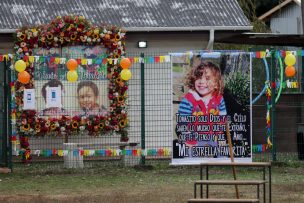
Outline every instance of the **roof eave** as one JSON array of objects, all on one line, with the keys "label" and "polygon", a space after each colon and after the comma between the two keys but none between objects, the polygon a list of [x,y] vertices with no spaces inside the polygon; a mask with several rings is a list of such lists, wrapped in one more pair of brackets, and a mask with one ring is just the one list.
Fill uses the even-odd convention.
[{"label": "roof eave", "polygon": [[249,31],[253,29],[253,26],[196,26],[194,27],[125,27],[124,30],[125,28],[127,32],[155,32],[164,31],[162,32],[171,31],[194,31],[201,31],[220,30],[227,30],[232,31],[230,30],[237,31]]},{"label": "roof eave", "polygon": [[[124,27],[124,29],[128,32],[156,32],[163,31],[161,32],[172,31],[207,31],[211,30],[230,31],[249,31],[253,29],[253,26],[198,26],[194,27]],[[3,34],[15,33],[17,29],[0,29],[0,33]]]},{"label": "roof eave", "polygon": [[0,29],[0,33],[3,34],[15,33],[17,29]]}]

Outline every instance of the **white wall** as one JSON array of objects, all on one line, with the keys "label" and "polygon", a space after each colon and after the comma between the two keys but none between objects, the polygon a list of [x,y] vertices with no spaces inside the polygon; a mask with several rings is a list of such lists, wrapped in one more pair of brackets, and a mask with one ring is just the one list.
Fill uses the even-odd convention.
[{"label": "white wall", "polygon": [[[172,101],[172,90],[171,63],[155,63],[153,64],[145,64],[145,131],[146,149],[157,148],[171,147],[172,143],[173,130],[172,111],[173,106]],[[167,34],[153,35],[152,33],[136,34],[129,33],[127,37],[126,46],[127,56],[132,57],[139,57],[140,53],[144,53],[145,57],[167,55],[174,52],[180,52],[192,50],[200,50],[205,49],[208,43],[208,35],[193,33],[184,35],[172,34]],[[132,65],[131,69],[133,76],[129,83],[129,105],[130,109],[129,113],[130,121],[130,125],[129,136],[131,141],[141,141],[141,97],[140,64],[138,63]],[[137,42],[141,40],[148,42],[148,48],[144,49],[137,48]]]}]

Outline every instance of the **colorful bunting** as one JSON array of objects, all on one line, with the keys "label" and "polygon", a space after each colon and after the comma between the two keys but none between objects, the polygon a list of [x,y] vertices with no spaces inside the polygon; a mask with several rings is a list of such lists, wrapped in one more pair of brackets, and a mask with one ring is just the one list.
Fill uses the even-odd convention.
[{"label": "colorful bunting", "polygon": [[[170,156],[171,154],[170,148],[159,148],[157,149],[148,149],[144,150],[140,149],[122,149],[124,150],[118,149],[103,149],[89,150],[85,149],[85,150],[81,149],[67,150],[47,149],[39,150],[39,149],[31,151],[32,155],[43,156],[43,157],[60,156],[58,157],[69,156],[67,155],[71,154],[74,156],[82,156],[86,157],[95,156],[102,156],[107,157],[124,155],[125,156],[139,157],[140,156]],[[15,150],[15,151],[19,152],[14,155],[22,155],[24,152],[24,150]]]},{"label": "colorful bunting", "polygon": [[267,144],[259,144],[257,145],[253,145],[252,148],[252,152],[254,153],[261,152],[265,152],[267,149]]}]

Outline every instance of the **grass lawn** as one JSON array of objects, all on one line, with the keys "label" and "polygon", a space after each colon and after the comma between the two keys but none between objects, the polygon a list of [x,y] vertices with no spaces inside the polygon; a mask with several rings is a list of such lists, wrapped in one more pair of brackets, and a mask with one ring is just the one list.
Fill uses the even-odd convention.
[{"label": "grass lawn", "polygon": [[[153,164],[152,168],[144,168],[122,167],[115,165],[106,165],[96,166],[89,168],[73,170],[61,168],[43,164],[33,164],[29,166],[16,165],[12,174],[0,174],[0,202],[109,202],[154,202],[171,203],[186,202],[186,200],[193,197],[193,181],[199,179],[199,168],[186,166],[173,167],[166,163]],[[272,194],[273,202],[304,202],[304,162],[291,166],[274,166],[272,169]],[[213,197],[234,197],[235,191],[233,186],[211,186],[210,190]],[[260,179],[262,175],[261,171],[241,168],[237,170],[238,179]],[[211,169],[211,178],[223,179],[232,178],[232,174],[231,169],[227,168],[222,170]],[[239,186],[241,196],[252,197],[256,194],[256,189],[248,186]]]}]

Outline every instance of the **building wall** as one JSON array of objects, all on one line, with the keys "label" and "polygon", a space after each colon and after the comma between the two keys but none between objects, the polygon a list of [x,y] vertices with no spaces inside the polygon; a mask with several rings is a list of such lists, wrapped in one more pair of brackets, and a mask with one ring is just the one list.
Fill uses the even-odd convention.
[{"label": "building wall", "polygon": [[[171,147],[172,143],[173,127],[173,121],[172,110],[173,106],[172,101],[171,68],[171,62],[166,63],[145,64],[145,128],[146,148]],[[140,53],[144,53],[145,57],[154,56],[168,55],[169,53],[189,51],[190,50],[199,50],[206,49],[208,42],[208,34],[196,33],[176,34],[172,33],[168,33],[152,34],[154,33],[136,34],[130,33],[127,37],[127,56],[133,57],[140,56]],[[131,69],[133,76],[129,83],[129,89],[130,121],[137,121],[131,123],[129,133],[132,141],[140,141],[141,135],[140,127],[141,129],[140,93],[141,89],[140,82],[140,64],[134,64]],[[147,41],[148,45],[146,49],[136,47],[139,40]]]},{"label": "building wall", "polygon": [[291,3],[285,7],[272,16],[270,22],[270,27],[273,33],[290,34],[301,34],[303,33],[302,29],[301,14],[301,7],[299,6],[295,3]]},{"label": "building wall", "polygon": [[[152,33],[150,32],[141,34],[133,33],[132,32],[127,34],[126,46],[127,48],[127,53],[137,52],[158,53],[165,54],[175,52],[180,52],[192,50],[202,50],[206,49],[208,43],[209,37],[209,33],[207,32],[203,33],[199,32],[185,33],[171,33],[173,32],[165,33]],[[147,49],[137,48],[138,41],[147,41],[148,47]]]}]

